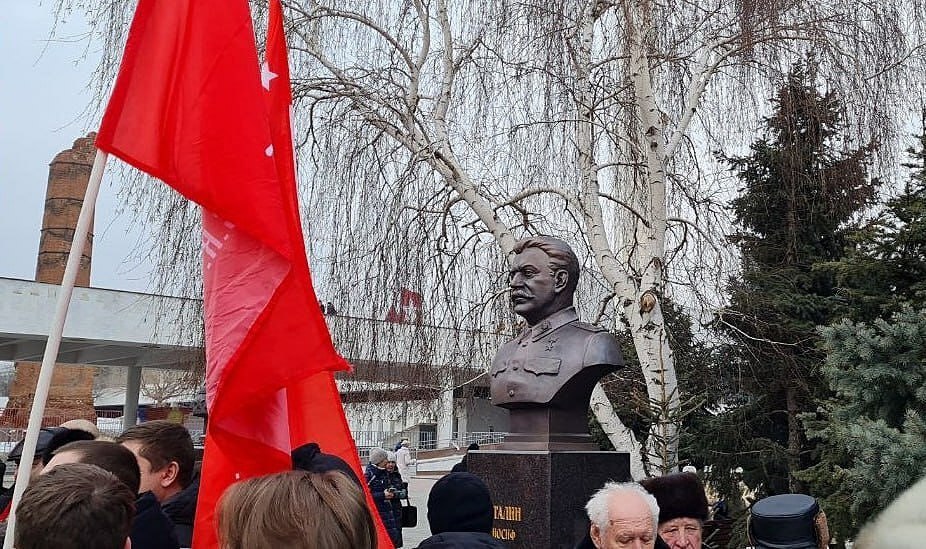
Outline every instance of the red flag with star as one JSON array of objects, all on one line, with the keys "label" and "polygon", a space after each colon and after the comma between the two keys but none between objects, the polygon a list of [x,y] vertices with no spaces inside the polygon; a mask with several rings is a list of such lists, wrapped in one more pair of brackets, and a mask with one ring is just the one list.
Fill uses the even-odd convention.
[{"label": "red flag with star", "polygon": [[[345,416],[332,371],[325,371],[290,385],[287,390],[291,439],[294,448],[309,442],[317,442],[325,453],[337,455],[351,465],[360,479],[364,478],[357,450]],[[295,169],[292,151],[292,101],[287,50],[284,31],[282,10],[279,0],[270,0],[269,5],[268,29],[266,45],[266,62],[262,67],[263,81],[270,81],[268,99],[274,143],[287,148],[287,153],[277,155],[279,171],[295,175]],[[366,497],[377,527],[378,547],[382,549],[391,548],[393,544],[376,509],[376,505],[368,488],[365,486]]]},{"label": "red flag with star", "polygon": [[194,536],[196,548],[217,547],[214,517],[216,502],[233,481],[292,468],[290,450],[308,441],[318,442],[324,452],[338,454],[360,471],[357,456],[331,372],[349,367],[334,349],[310,279],[297,203],[289,112],[291,98],[279,0],[271,0],[271,39],[276,40],[266,63],[259,65],[248,4],[245,0],[139,0],[120,70],[96,140],[97,147],[160,179],[202,207],[204,303],[206,334],[208,428]]}]

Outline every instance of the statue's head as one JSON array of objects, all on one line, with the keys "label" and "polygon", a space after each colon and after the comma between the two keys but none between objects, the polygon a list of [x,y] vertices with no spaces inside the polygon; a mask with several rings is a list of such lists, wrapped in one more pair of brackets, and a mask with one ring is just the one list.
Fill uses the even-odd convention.
[{"label": "statue's head", "polygon": [[514,311],[525,319],[529,325],[533,325],[552,314],[573,304],[573,296],[578,282],[579,266],[577,257],[569,245],[563,241],[552,237],[539,236],[520,240],[515,246],[509,274],[510,300]]}]

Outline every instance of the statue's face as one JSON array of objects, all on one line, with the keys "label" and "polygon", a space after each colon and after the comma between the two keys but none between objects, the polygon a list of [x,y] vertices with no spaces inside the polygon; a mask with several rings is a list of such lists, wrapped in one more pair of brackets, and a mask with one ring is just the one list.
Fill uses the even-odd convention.
[{"label": "statue's face", "polygon": [[550,265],[550,257],[542,250],[535,247],[529,247],[514,257],[509,275],[510,298],[513,310],[531,325],[555,312],[555,301],[560,284]]}]

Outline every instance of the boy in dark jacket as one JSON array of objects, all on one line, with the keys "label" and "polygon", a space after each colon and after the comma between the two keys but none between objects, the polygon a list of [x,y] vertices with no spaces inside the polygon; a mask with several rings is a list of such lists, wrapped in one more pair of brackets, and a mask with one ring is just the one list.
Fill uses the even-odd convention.
[{"label": "boy in dark jacket", "polygon": [[182,547],[191,547],[192,535],[199,484],[195,474],[195,453],[192,439],[189,433],[181,424],[160,420],[139,424],[124,431],[115,441],[135,454],[141,473],[141,492],[151,491],[157,499],[165,513],[175,525],[175,533]]}]

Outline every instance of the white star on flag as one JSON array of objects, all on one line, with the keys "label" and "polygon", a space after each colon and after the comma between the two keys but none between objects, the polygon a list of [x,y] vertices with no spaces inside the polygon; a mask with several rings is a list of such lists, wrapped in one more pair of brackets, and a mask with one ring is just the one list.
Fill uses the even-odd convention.
[{"label": "white star on flag", "polygon": [[261,64],[261,77],[262,85],[265,89],[269,91],[270,82],[279,75],[271,71],[270,71],[268,63],[266,61]]}]

